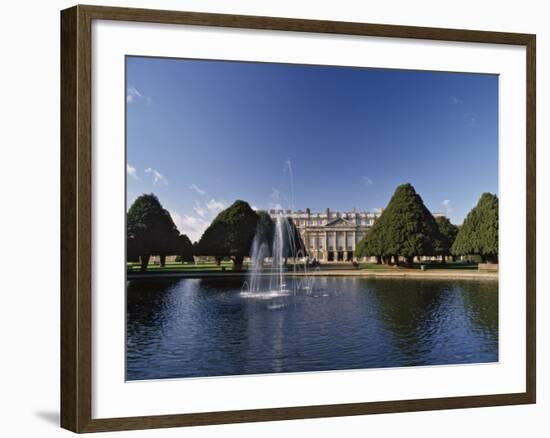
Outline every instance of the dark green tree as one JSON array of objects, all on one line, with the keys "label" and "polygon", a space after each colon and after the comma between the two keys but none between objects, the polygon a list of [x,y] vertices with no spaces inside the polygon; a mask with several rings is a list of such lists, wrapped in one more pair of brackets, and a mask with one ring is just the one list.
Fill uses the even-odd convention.
[{"label": "dark green tree", "polygon": [[300,233],[295,224],[292,218],[286,218],[287,224],[283,230],[283,257],[288,258],[304,257],[307,255],[306,248]]},{"label": "dark green tree", "polygon": [[451,248],[452,255],[479,255],[484,262],[498,263],[498,199],[496,195],[489,193],[483,193],[478,203],[468,214],[461,227]]},{"label": "dark green tree", "polygon": [[273,240],[275,229],[275,225],[272,219],[269,214],[265,211],[257,211],[258,219],[255,236],[256,241],[258,245],[266,245],[267,250],[266,257],[271,257],[273,246]]},{"label": "dark green tree", "polygon": [[445,263],[445,257],[451,256],[451,248],[456,238],[458,231],[458,227],[450,222],[449,218],[442,216],[435,218],[440,234],[440,239],[435,241],[436,249],[436,254],[442,256],[442,262]]},{"label": "dark green tree", "polygon": [[177,239],[176,244],[176,249],[175,254],[178,255],[182,263],[189,262],[194,263],[194,259],[193,257],[195,249],[188,236],[184,234],[180,234]]},{"label": "dark green tree", "polygon": [[303,257],[307,255],[306,248],[300,233],[292,219],[283,216],[279,219],[272,219],[268,213],[264,211],[257,211],[258,219],[255,236],[252,245],[265,245],[265,257],[271,257],[273,252],[273,246],[278,220],[280,220],[280,229],[282,240],[282,255],[286,261],[289,258]]},{"label": "dark green tree", "polygon": [[238,271],[242,270],[244,257],[249,256],[251,246],[254,236],[258,220],[258,216],[245,201],[237,200],[229,207],[218,214],[203,234],[197,246],[197,255],[208,256],[212,256],[221,260],[224,257],[229,257],[233,262],[233,270]]},{"label": "dark green tree", "polygon": [[272,257],[273,245],[273,240],[275,229],[274,223],[269,214],[265,211],[257,211],[258,219],[250,253],[251,258],[253,255],[256,259],[251,262],[259,264],[259,267],[263,266],[266,257]]},{"label": "dark green tree", "polygon": [[411,184],[404,184],[397,187],[389,203],[373,226],[373,233],[377,234],[376,238],[380,246],[375,248],[381,252],[380,256],[387,257],[392,256],[396,262],[399,255],[404,257],[408,266],[412,265],[415,256],[434,255],[436,250],[436,243],[440,238],[438,226],[433,216],[425,206],[421,198]]},{"label": "dark green tree", "polygon": [[127,212],[127,260],[134,260],[139,257],[142,271],[146,270],[151,255],[159,255],[164,257],[172,252],[179,233],[168,211],[163,208],[157,197],[153,194],[144,194],[137,198]]},{"label": "dark green tree", "polygon": [[127,256],[127,262],[140,262],[140,254],[144,253],[142,247],[141,249],[140,241],[133,236],[132,236],[127,233],[127,244],[126,248]]},{"label": "dark green tree", "polygon": [[356,248],[355,255],[358,257],[376,257],[377,263],[378,264],[382,263],[382,259],[384,255],[384,251],[382,243],[380,237],[380,233],[377,232],[378,226],[377,227],[378,221],[374,221],[376,222],[370,227],[365,235],[357,245]]}]

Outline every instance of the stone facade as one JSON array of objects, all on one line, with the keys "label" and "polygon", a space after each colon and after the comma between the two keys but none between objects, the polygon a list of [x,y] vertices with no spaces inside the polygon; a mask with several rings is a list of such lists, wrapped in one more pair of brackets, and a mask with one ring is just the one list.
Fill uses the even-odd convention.
[{"label": "stone facade", "polygon": [[312,213],[310,209],[294,211],[269,210],[269,215],[274,218],[281,213],[291,218],[300,232],[302,239],[310,257],[322,262],[353,261],[357,243],[363,238],[369,228],[380,215],[382,210],[374,212],[356,212],[354,208],[351,212],[332,211],[328,208],[322,213]]},{"label": "stone facade", "polygon": [[[331,211],[328,207],[323,213],[312,213],[309,208],[304,211],[300,210],[295,211],[287,210],[269,210],[270,217],[274,218],[281,214],[291,218],[299,231],[310,258],[323,262],[346,262],[357,261],[355,254],[356,247],[368,230],[382,213],[382,208],[372,212],[358,212],[354,209],[348,212]],[[440,213],[434,213],[434,217],[446,215]]]}]

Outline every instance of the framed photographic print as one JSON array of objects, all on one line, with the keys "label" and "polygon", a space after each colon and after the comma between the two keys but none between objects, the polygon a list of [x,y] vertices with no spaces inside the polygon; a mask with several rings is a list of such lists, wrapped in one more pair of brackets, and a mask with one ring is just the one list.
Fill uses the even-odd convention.
[{"label": "framed photographic print", "polygon": [[88,6],[76,6],[61,12],[61,209],[61,427],[77,432],[120,430],[535,403],[535,35],[525,34]]}]

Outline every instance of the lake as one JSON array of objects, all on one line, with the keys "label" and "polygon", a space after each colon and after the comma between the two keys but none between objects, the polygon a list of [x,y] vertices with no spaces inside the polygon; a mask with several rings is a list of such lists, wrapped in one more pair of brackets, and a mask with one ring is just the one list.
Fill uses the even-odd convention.
[{"label": "lake", "polygon": [[[242,293],[243,279],[232,277],[223,278],[133,279],[127,282],[126,379],[132,380],[290,372],[296,372],[492,362],[498,361],[498,282],[491,280],[455,280],[346,277],[316,277],[312,288],[284,294]],[[288,278],[289,290],[300,279]]]}]

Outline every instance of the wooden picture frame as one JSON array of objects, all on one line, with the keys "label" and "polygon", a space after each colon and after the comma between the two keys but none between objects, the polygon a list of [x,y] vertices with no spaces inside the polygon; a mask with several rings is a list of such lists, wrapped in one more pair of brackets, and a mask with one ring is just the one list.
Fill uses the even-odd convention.
[{"label": "wooden picture frame", "polygon": [[[91,432],[311,418],[523,404],[535,403],[536,397],[536,230],[536,204],[535,197],[536,171],[535,140],[536,82],[535,75],[536,35],[526,34],[310,20],[282,18],[87,6],[76,6],[61,12],[61,427],[76,432]],[[92,228],[92,158],[91,154],[92,108],[91,73],[92,66],[91,29],[93,20],[107,20],[302,32],[497,44],[525,46],[526,50],[526,143],[527,168],[526,219],[527,223],[526,248],[526,392],[519,393],[325,405],[168,415],[92,419],[92,272],[91,268]]]}]

